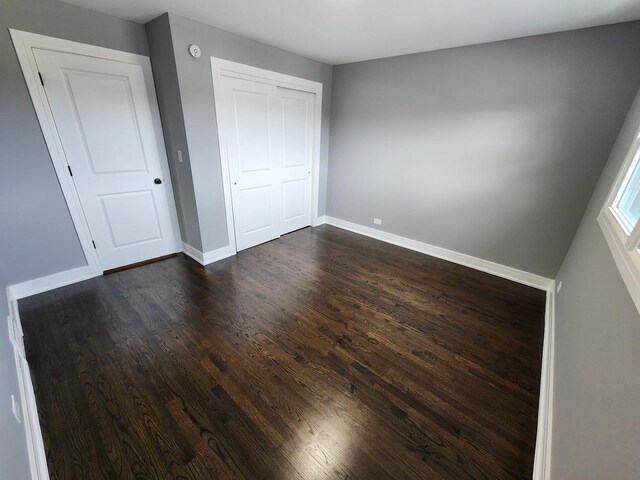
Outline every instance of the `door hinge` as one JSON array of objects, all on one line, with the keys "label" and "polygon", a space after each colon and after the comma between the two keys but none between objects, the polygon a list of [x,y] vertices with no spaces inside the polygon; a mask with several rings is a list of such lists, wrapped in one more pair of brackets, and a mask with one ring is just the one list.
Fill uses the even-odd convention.
[{"label": "door hinge", "polygon": [[97,249],[96,245],[94,240],[92,240],[92,242],[94,249]]},{"label": "door hinge", "polygon": [[44,88],[45,83],[44,85],[44,81],[41,73],[39,72],[38,71],[39,78],[42,85]]},{"label": "door hinge", "polygon": [[70,166],[68,164],[68,170],[70,174],[70,176],[73,176],[72,170]]}]

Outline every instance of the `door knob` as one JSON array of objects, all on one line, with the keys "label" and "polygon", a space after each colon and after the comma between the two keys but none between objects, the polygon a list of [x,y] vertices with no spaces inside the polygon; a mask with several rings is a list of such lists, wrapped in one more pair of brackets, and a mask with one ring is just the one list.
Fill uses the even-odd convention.
[{"label": "door knob", "polygon": [[154,183],[158,185],[161,184],[162,184],[162,180],[159,178],[155,178],[154,181]]}]

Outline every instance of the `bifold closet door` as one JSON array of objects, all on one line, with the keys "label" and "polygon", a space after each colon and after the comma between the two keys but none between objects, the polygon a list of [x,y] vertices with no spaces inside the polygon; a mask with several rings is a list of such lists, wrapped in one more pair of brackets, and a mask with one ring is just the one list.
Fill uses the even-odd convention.
[{"label": "bifold closet door", "polygon": [[155,102],[150,66],[47,50],[34,49],[34,53],[67,162],[103,271],[174,253],[178,248],[178,234],[175,221],[175,207],[158,113],[151,103]]}]

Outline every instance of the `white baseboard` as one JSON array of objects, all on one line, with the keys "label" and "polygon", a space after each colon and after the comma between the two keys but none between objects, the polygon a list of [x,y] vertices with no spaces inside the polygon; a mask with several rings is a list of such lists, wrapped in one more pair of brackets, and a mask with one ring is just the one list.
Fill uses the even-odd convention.
[{"label": "white baseboard", "polygon": [[202,252],[188,244],[182,241],[182,251],[188,256],[194,260],[204,266],[204,257]]},{"label": "white baseboard", "polygon": [[9,286],[8,288],[10,297],[16,300],[34,295],[61,287],[89,279],[93,277],[89,265],[80,267],[27,281]]},{"label": "white baseboard", "polygon": [[319,216],[314,224],[312,224],[312,227],[316,227],[325,224],[327,220],[326,221],[327,217],[325,216]]},{"label": "white baseboard", "polygon": [[236,254],[235,250],[230,246],[226,246],[209,252],[204,252],[204,266],[221,260],[227,258]]},{"label": "white baseboard", "polygon": [[551,480],[551,473],[552,430],[553,420],[553,392],[554,378],[555,326],[555,281],[553,286],[547,293],[544,340],[538,413],[537,433],[534,465],[533,480]]},{"label": "white baseboard", "polygon": [[327,224],[396,245],[478,270],[526,285],[547,291],[552,288],[554,281],[551,279],[479,258],[445,249],[425,243],[357,224],[332,217],[326,216]]},{"label": "white baseboard", "polygon": [[15,364],[19,384],[22,418],[25,430],[31,475],[31,480],[49,480],[49,476],[46,457],[33,386],[28,364],[25,357],[21,323],[16,298],[12,297],[8,287],[7,292],[10,310],[9,323],[12,327],[9,334],[14,351]]},{"label": "white baseboard", "polygon": [[[84,266],[38,278],[9,286],[8,291],[10,297],[17,300],[89,279],[94,277],[89,266]],[[191,246],[183,242],[182,247],[184,253],[192,258],[202,265],[207,265],[231,256],[237,253],[229,246],[203,253]]]},{"label": "white baseboard", "polygon": [[204,266],[221,260],[237,254],[231,246],[227,246],[208,252],[203,252],[183,242],[182,247],[185,254]]}]

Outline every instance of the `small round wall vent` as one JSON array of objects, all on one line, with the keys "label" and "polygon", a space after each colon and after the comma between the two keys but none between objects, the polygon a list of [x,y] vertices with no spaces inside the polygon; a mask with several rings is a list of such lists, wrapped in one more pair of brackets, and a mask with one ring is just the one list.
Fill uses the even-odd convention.
[{"label": "small round wall vent", "polygon": [[194,44],[191,44],[189,47],[189,51],[192,57],[197,58],[195,59],[200,58],[201,54],[201,50],[199,46]]}]

